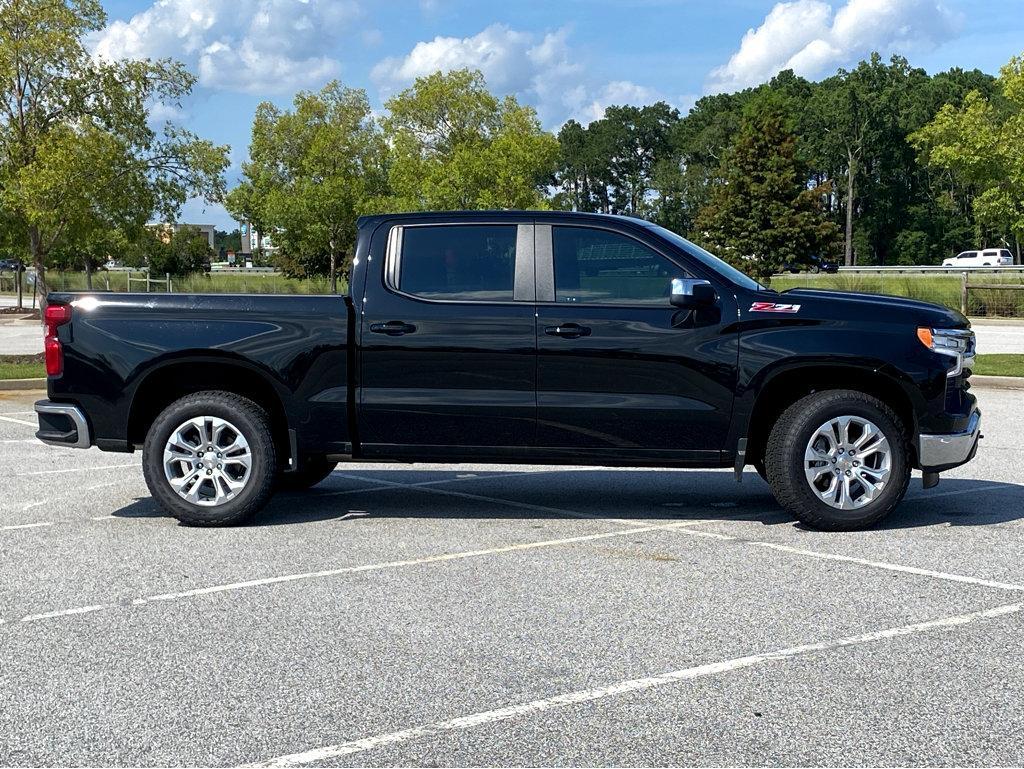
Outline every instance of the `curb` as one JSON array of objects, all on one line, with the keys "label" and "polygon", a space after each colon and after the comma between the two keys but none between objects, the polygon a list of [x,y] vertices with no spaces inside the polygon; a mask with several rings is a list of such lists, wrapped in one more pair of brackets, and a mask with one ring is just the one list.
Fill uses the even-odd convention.
[{"label": "curb", "polygon": [[29,379],[16,379],[0,380],[0,391],[7,390],[7,391],[16,390],[45,390],[47,382],[46,378],[33,378]]},{"label": "curb", "polygon": [[1000,376],[972,375],[969,380],[970,384],[974,387],[1007,390],[1024,390],[1024,377]]}]

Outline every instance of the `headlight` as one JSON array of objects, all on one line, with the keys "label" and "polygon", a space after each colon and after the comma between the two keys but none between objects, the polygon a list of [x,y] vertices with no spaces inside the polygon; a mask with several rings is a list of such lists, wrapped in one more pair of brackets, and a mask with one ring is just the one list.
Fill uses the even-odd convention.
[{"label": "headlight", "polygon": [[947,373],[948,378],[958,376],[966,367],[969,371],[972,367],[975,353],[975,336],[972,331],[964,329],[938,329],[923,327],[918,327],[917,336],[921,343],[936,353],[950,357],[955,361],[954,365]]}]

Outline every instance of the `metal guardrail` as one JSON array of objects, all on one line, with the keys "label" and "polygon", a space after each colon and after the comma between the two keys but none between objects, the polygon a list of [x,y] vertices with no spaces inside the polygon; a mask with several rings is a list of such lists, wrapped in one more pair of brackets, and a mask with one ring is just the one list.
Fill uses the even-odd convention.
[{"label": "metal guardrail", "polygon": [[840,266],[838,271],[848,273],[875,274],[951,274],[972,273],[1010,274],[1024,274],[1024,266],[978,267],[952,267],[921,265],[875,265],[873,266]]}]

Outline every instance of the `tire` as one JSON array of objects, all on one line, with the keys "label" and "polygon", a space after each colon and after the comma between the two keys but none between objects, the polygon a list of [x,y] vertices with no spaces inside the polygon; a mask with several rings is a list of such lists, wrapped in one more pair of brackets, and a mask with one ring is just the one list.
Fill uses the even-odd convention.
[{"label": "tire", "polygon": [[753,465],[758,475],[766,482],[768,482],[768,478],[763,458],[753,461]]},{"label": "tire", "polygon": [[282,472],[278,474],[276,484],[277,490],[284,491],[298,491],[305,490],[314,486],[326,479],[337,466],[338,462],[330,462],[322,457],[309,457],[299,469],[294,472]]},{"label": "tire", "polygon": [[[156,419],[150,428],[143,448],[143,469],[146,482],[153,497],[168,513],[184,524],[194,526],[229,526],[245,522],[264,506],[272,495],[276,458],[269,418],[265,410],[252,401],[236,394],[222,391],[205,391],[186,396],[169,405]],[[165,467],[165,455],[173,433],[176,441],[169,464]],[[175,489],[169,476],[177,477],[182,493]],[[189,424],[202,416],[210,419]],[[217,450],[223,448],[223,458]]]},{"label": "tire", "polygon": [[[870,527],[890,514],[904,498],[910,478],[910,448],[906,431],[894,411],[878,399],[861,392],[849,390],[827,390],[808,395],[790,406],[779,418],[771,431],[765,455],[765,466],[768,482],[779,504],[804,524],[815,529],[829,531],[850,531]],[[879,431],[884,439],[869,439],[862,450],[863,464],[841,449],[847,445],[854,449],[856,441],[834,441],[835,447],[829,455],[839,458],[838,464],[829,459],[806,461],[805,454],[824,427],[841,422],[850,416],[850,427],[846,427],[847,437],[858,434],[858,423],[868,422]],[[825,501],[826,495],[839,505],[842,501],[844,482],[848,497],[858,496],[851,502],[861,505],[853,509],[840,509]],[[834,495],[827,490],[815,491],[805,468],[819,472],[815,482],[838,490]],[[873,498],[858,478],[860,472],[878,484]],[[880,483],[882,471],[871,468],[869,464],[881,464],[887,452],[888,477]],[[822,438],[815,446],[827,446],[827,439]],[[836,467],[837,480],[832,477],[832,467]],[[861,427],[860,436],[868,431]],[[841,467],[850,468],[844,474]],[[827,456],[823,450],[818,456]]]}]

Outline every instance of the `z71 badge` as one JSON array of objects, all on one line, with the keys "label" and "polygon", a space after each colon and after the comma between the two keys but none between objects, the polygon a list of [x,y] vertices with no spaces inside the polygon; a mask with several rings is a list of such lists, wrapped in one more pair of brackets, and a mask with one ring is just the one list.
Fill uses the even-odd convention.
[{"label": "z71 badge", "polygon": [[787,313],[798,313],[800,309],[801,305],[797,304],[782,304],[767,302],[753,302],[750,308],[750,312],[764,312]]}]

